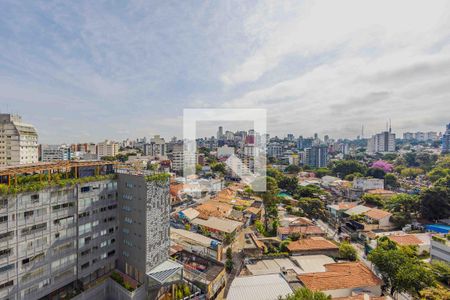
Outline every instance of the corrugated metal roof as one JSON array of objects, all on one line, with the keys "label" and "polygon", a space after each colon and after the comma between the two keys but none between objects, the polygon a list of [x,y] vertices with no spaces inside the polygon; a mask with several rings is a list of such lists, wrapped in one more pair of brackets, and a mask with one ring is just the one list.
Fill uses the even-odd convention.
[{"label": "corrugated metal roof", "polygon": [[236,277],[232,283],[226,299],[233,300],[271,300],[278,299],[279,296],[284,296],[293,292],[286,280],[279,274],[271,274],[267,275],[263,275],[243,277]]},{"label": "corrugated metal roof", "polygon": [[170,259],[165,261],[159,265],[148,272],[147,275],[162,284],[168,278],[183,268],[184,267],[180,264]]}]

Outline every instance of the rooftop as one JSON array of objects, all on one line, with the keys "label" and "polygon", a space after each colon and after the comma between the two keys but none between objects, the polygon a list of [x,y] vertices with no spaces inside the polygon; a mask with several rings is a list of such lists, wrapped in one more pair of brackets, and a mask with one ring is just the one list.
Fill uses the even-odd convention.
[{"label": "rooftop", "polygon": [[325,265],[330,264],[335,262],[331,257],[324,255],[307,255],[303,256],[292,256],[291,259],[295,261],[300,267],[300,274],[318,272],[325,272],[326,270]]},{"label": "rooftop", "polygon": [[274,258],[276,259],[271,259],[257,260],[254,264],[250,264],[246,265],[246,267],[252,275],[276,274],[280,273],[281,268],[289,269],[293,269],[297,274],[302,274],[301,269],[297,266],[288,258]]},{"label": "rooftop", "polygon": [[342,289],[349,289],[373,286],[378,286],[382,284],[382,281],[370,270],[360,262],[348,262],[344,263],[334,263],[325,265],[326,271],[299,275],[298,277],[301,282],[308,288],[315,291],[322,291]]},{"label": "rooftop", "polygon": [[317,235],[324,234],[324,232],[320,227],[313,225],[309,226],[294,226],[280,227],[277,229],[279,234],[287,235],[295,233],[297,233],[305,235]]},{"label": "rooftop", "polygon": [[307,239],[303,239],[296,241],[291,242],[287,247],[289,251],[300,251],[321,250],[338,250],[338,246],[326,239],[321,237],[312,237]]},{"label": "rooftop", "polygon": [[176,239],[179,237],[183,238],[188,239],[202,245],[202,246],[207,247],[211,247],[212,243],[215,243],[220,244],[220,242],[216,240],[207,237],[200,234],[185,230],[181,229],[173,228],[170,229],[170,234],[172,239]]},{"label": "rooftop", "polygon": [[194,224],[203,226],[223,232],[227,233],[231,233],[244,224],[242,223],[237,221],[226,219],[214,217],[210,217],[209,219],[205,220],[198,218],[195,219],[191,222]]},{"label": "rooftop", "polygon": [[391,235],[387,237],[392,241],[396,242],[397,244],[401,246],[418,245],[423,244],[423,241],[414,235],[410,234],[407,234],[403,235]]},{"label": "rooftop", "polygon": [[285,296],[293,292],[286,280],[279,274],[270,274],[266,275],[262,275],[241,277],[236,277],[231,284],[227,299],[234,300],[271,300],[278,299],[279,296]]},{"label": "rooftop", "polygon": [[362,214],[370,210],[371,210],[371,208],[363,205],[358,205],[356,206],[351,208],[345,211],[346,214],[351,215],[357,215]]},{"label": "rooftop", "polygon": [[389,212],[382,210],[374,208],[372,208],[364,213],[364,215],[370,218],[375,220],[379,220],[384,218],[392,216],[393,215]]}]

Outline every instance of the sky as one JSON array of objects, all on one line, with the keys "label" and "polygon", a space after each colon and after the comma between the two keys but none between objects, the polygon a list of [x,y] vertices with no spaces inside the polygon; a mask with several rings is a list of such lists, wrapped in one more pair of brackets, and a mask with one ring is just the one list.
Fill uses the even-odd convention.
[{"label": "sky", "polygon": [[353,138],[360,134],[362,125],[366,136],[384,130],[388,119],[392,120],[392,130],[398,134],[407,131],[444,131],[446,123],[450,123],[450,1],[361,1],[69,1],[25,1],[3,0],[0,4],[0,111],[19,113],[27,123],[36,125],[41,143],[97,142],[106,139],[120,140],[158,134],[167,137],[182,135],[183,108],[267,108],[267,129],[271,135],[283,136],[289,133],[306,136],[316,133],[336,138]]}]

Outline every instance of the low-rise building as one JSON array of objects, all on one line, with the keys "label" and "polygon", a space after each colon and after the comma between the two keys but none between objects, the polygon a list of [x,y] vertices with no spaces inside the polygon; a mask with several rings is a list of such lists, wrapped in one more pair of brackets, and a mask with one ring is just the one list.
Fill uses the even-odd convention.
[{"label": "low-rise building", "polygon": [[306,226],[294,226],[278,227],[277,230],[277,236],[282,240],[286,239],[290,236],[293,235],[297,235],[303,238],[306,238],[314,236],[321,236],[325,238],[326,234],[320,227],[313,225],[310,225]]},{"label": "low-rise building", "polygon": [[425,252],[430,252],[430,243],[426,243],[425,241],[414,234],[397,234],[393,235],[389,235],[388,238],[392,241],[396,243],[401,246],[412,246],[417,248],[417,254],[421,254]]},{"label": "low-rise building", "polygon": [[244,224],[240,222],[228,219],[215,217],[211,217],[206,220],[199,218],[195,218],[191,223],[197,226],[197,227],[201,227],[210,233],[213,238],[216,238],[222,241],[226,234],[235,235],[240,229]]},{"label": "low-rise building", "polygon": [[207,299],[215,299],[220,292],[226,285],[226,273],[224,264],[216,260],[208,258],[183,250],[171,255],[178,262],[183,265],[183,277],[190,282],[201,288]]},{"label": "low-rise building", "polygon": [[327,255],[333,257],[337,257],[339,248],[336,244],[322,237],[312,237],[308,239],[302,239],[295,241],[291,242],[287,247],[289,252],[293,255],[316,255],[320,254]]},{"label": "low-rise building", "polygon": [[175,228],[171,228],[170,232],[170,236],[171,240],[181,246],[186,250],[193,253],[197,253],[203,256],[211,258],[220,261],[222,260],[222,256],[223,248],[222,243],[216,240],[207,237],[200,234],[185,230]]},{"label": "low-rise building", "polygon": [[444,236],[438,235],[436,235],[432,237],[431,242],[431,248],[430,253],[432,261],[433,260],[439,260],[444,261],[450,263],[450,241]]},{"label": "low-rise building", "polygon": [[381,287],[383,283],[376,275],[361,262],[348,262],[344,263],[325,264],[326,272],[320,272],[298,275],[299,280],[305,287],[314,291],[320,291],[334,298],[337,297],[347,297],[352,296],[355,291],[368,293],[376,296],[380,296],[382,291]]},{"label": "low-rise building", "polygon": [[261,300],[278,299],[279,296],[283,297],[289,294],[293,293],[293,291],[284,277],[279,273],[277,274],[271,274],[252,276],[236,277],[231,284],[227,299],[234,300]]}]

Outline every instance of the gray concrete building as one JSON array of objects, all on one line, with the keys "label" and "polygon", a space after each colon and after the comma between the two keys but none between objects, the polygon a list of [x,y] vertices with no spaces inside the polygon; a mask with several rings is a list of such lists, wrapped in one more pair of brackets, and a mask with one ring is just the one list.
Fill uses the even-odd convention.
[{"label": "gray concrete building", "polygon": [[[116,295],[99,295],[105,291],[121,291],[121,299],[153,299],[169,280],[160,276],[160,272],[172,275],[171,280],[182,281],[182,267],[174,262],[167,263],[170,243],[169,236],[169,214],[170,210],[169,179],[167,174],[148,175],[113,174],[114,170],[107,162],[89,163],[67,162],[66,169],[57,176],[55,169],[51,178],[46,177],[42,180],[44,174],[26,175],[14,184],[15,180],[6,175],[11,169],[0,169],[0,183],[11,187],[0,189],[0,299],[53,299],[70,298],[78,294],[79,300],[94,294],[91,289],[110,275],[112,271],[119,272],[137,283],[134,292],[129,292],[126,288],[109,279],[107,288],[98,289],[97,299],[116,299]],[[35,172],[41,171],[50,172],[51,164],[36,164]],[[149,278],[156,278],[158,283],[152,282],[153,290],[147,289]],[[54,168],[61,168],[60,163],[53,163]],[[81,166],[84,164],[94,164],[89,166]],[[30,170],[23,166],[21,170]]]}]

